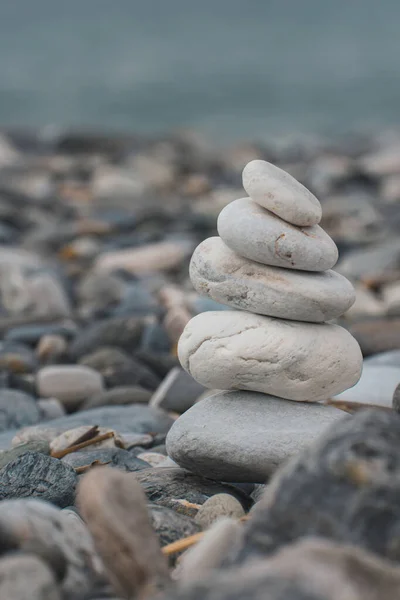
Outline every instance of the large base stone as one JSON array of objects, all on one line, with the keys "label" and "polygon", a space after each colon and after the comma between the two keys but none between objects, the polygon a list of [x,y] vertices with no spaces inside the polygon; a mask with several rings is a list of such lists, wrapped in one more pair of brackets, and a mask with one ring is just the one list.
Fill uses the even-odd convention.
[{"label": "large base stone", "polygon": [[167,450],[170,457],[181,466],[197,474],[221,481],[262,483],[285,460],[296,454],[315,440],[333,423],[350,417],[338,409],[322,405],[288,401],[259,393],[239,391],[235,392],[220,392],[197,403],[176,421],[167,436]]}]

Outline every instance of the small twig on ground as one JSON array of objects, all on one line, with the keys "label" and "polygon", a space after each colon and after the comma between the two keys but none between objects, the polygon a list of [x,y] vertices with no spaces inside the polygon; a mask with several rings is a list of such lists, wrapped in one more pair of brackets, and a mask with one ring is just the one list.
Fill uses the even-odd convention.
[{"label": "small twig on ground", "polygon": [[[203,531],[198,533],[176,541],[163,547],[162,551],[164,555],[169,556],[185,550],[200,541],[206,532]],[[241,522],[247,521],[249,519],[249,515],[245,515],[238,520]]]},{"label": "small twig on ground", "polygon": [[54,458],[62,458],[68,454],[72,453],[79,450],[89,446],[111,438],[114,436],[114,432],[109,432],[80,443],[69,447],[63,450],[52,452],[51,455]]}]

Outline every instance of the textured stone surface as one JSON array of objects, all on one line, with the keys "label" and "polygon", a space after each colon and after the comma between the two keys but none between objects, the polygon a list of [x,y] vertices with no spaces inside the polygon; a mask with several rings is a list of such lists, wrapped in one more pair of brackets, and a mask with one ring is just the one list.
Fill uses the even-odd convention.
[{"label": "textured stone surface", "polygon": [[143,469],[148,468],[148,464],[145,461],[138,458],[132,453],[120,448],[106,448],[102,449],[83,452],[76,452],[66,455],[62,460],[62,462],[67,464],[74,468],[99,464],[117,468],[123,471],[131,472]]},{"label": "textured stone surface", "polygon": [[283,462],[303,449],[324,433],[329,426],[347,417],[345,413],[337,409],[317,404],[296,403],[253,392],[220,392],[199,402],[176,421],[167,437],[167,453],[181,466],[206,477],[223,481],[263,483],[272,472]]},{"label": "textured stone surface", "polygon": [[243,171],[243,186],[247,194],[257,203],[288,222],[298,226],[311,226],[320,222],[322,214],[321,205],[314,195],[287,172],[268,162],[261,160],[253,160],[246,165]]},{"label": "textured stone surface", "polygon": [[50,454],[50,447],[48,442],[44,440],[39,440],[37,441],[33,441],[18,445],[13,448],[6,450],[0,452],[0,469],[23,454],[27,452],[36,452],[48,455]]},{"label": "textured stone surface", "polygon": [[311,271],[322,271],[330,269],[336,264],[338,257],[338,251],[334,242],[322,228],[317,225],[310,227],[300,228],[290,224],[262,208],[255,202],[249,198],[242,198],[232,202],[223,209],[218,218],[218,232],[223,241],[234,251],[241,256],[268,265]]},{"label": "textured stone surface", "polygon": [[218,302],[226,304],[235,308],[269,316],[303,321],[320,322],[332,320],[348,310],[355,300],[354,288],[346,278],[331,270],[319,273],[313,272],[304,272],[263,265],[241,257],[230,249],[219,237],[212,237],[202,242],[194,252],[190,265],[190,275],[192,283],[199,293],[206,294]]},{"label": "textured stone surface", "polygon": [[397,385],[400,381],[400,367],[377,365],[369,365],[368,363],[364,365],[361,377],[357,384],[351,388],[334,397],[333,400],[344,401],[373,405],[388,407],[392,407],[392,403],[393,395]]},{"label": "textured stone surface", "polygon": [[270,555],[283,546],[307,536],[317,536],[343,543],[354,544],[396,562],[400,562],[400,548],[398,542],[398,533],[400,526],[399,508],[400,480],[400,416],[394,412],[377,409],[360,411],[336,424],[317,441],[292,460],[276,474],[267,487],[264,495],[252,512],[252,518],[245,525],[241,548],[231,556],[229,562],[237,564],[254,557]]},{"label": "textured stone surface", "polygon": [[0,471],[0,500],[33,497],[48,501],[58,506],[63,507],[73,504],[74,500],[77,477],[74,470],[69,466],[64,464],[59,460],[40,453],[27,452],[6,465]]},{"label": "textured stone surface", "polygon": [[76,408],[84,400],[94,394],[103,391],[103,377],[96,371],[86,366],[78,365],[56,365],[44,367],[37,372],[37,383],[38,393],[43,397],[54,397],[61,401],[66,408],[71,409]]},{"label": "textured stone surface", "polygon": [[297,401],[316,401],[326,399],[345,390],[356,383],[361,375],[362,357],[358,344],[345,329],[335,325],[303,323],[277,319],[236,311],[217,311],[196,315],[186,327],[178,345],[178,354],[182,365],[198,382],[207,387],[221,390],[238,389],[258,391]]},{"label": "textured stone surface", "polygon": [[149,501],[158,505],[173,509],[177,512],[186,513],[185,508],[181,501],[186,501],[196,504],[203,504],[207,499],[216,494],[223,493],[229,493],[236,497],[246,508],[249,502],[246,496],[232,486],[222,484],[211,481],[180,468],[175,468],[171,467],[165,468],[160,467],[156,469],[151,468],[135,473],[134,477],[140,484],[144,490]]}]

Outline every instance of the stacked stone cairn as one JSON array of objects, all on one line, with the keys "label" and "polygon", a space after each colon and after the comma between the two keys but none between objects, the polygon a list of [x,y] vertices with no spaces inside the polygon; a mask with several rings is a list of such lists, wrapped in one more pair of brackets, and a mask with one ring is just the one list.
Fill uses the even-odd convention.
[{"label": "stacked stone cairn", "polygon": [[167,438],[168,455],[179,465],[207,477],[236,482],[263,482],[277,466],[323,433],[336,419],[351,418],[337,408],[322,403],[358,383],[362,369],[362,354],[357,342],[347,330],[330,322],[348,310],[355,301],[355,293],[350,281],[332,269],[338,259],[338,251],[334,242],[318,224],[322,215],[321,205],[312,193],[286,172],[262,160],[249,162],[243,172],[243,185],[248,196],[232,202],[223,209],[218,218],[218,237],[207,238],[195,249],[190,266],[190,276],[196,290],[218,302],[230,306],[232,310],[200,313],[188,323],[179,341],[178,352],[181,364],[199,383],[216,391],[197,403],[175,422]]}]

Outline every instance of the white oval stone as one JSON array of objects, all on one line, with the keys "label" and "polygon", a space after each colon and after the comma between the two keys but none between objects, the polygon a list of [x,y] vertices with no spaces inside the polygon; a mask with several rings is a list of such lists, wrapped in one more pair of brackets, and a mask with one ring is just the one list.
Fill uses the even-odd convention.
[{"label": "white oval stone", "polygon": [[322,228],[317,225],[309,227],[297,227],[288,223],[260,206],[250,198],[244,198],[233,201],[220,212],[217,225],[219,235],[228,246],[239,255],[254,261],[269,265],[293,269],[313,271],[322,271],[330,269],[335,265],[338,259],[338,251],[334,242]]},{"label": "white oval stone", "polygon": [[320,222],[322,214],[321,206],[317,198],[305,187],[288,173],[268,162],[261,160],[254,160],[247,164],[243,171],[243,186],[249,196],[257,203],[290,223],[300,226],[311,226]]},{"label": "white oval stone", "polygon": [[178,344],[178,356],[183,367],[200,383],[206,387],[223,390],[237,389],[258,391],[292,400],[313,402],[323,400],[339,393],[356,384],[360,377],[362,368],[362,354],[357,342],[348,331],[336,325],[307,323],[272,318],[239,311],[215,311],[198,314],[186,326]]},{"label": "white oval stone", "polygon": [[41,368],[37,374],[37,386],[38,392],[43,398],[54,397],[58,399],[66,408],[76,408],[82,401],[95,394],[100,392],[104,389],[103,378],[100,373],[87,366],[79,365],[52,365]]},{"label": "white oval stone", "polygon": [[263,265],[241,257],[230,249],[218,236],[204,240],[196,249],[190,262],[190,276],[195,289],[201,294],[205,294],[220,303],[244,310],[268,316],[301,321],[318,322],[328,321],[338,317],[350,308],[356,299],[353,286],[346,278],[331,270],[323,272],[304,272]]},{"label": "white oval stone", "polygon": [[352,417],[336,408],[319,404],[296,403],[260,393],[239,391],[219,393],[197,403],[175,421],[167,436],[166,442],[168,454],[182,467],[202,476],[220,481],[263,483],[283,462],[296,455],[326,432],[328,428],[336,423]]}]

